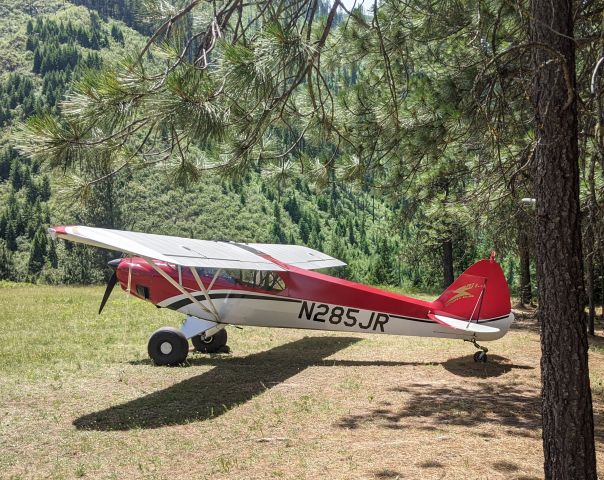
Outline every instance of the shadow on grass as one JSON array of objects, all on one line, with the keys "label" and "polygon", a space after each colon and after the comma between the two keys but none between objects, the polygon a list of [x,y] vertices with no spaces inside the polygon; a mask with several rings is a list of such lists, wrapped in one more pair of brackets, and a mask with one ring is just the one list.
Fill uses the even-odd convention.
[{"label": "shadow on grass", "polygon": [[178,383],[168,388],[131,401],[80,417],[73,422],[76,429],[108,431],[141,428],[154,428],[203,420],[216,417],[245,402],[269,388],[284,381],[309,367],[320,363],[333,354],[361,340],[357,338],[341,337],[306,337],[306,338],[277,347],[267,351],[240,358],[227,357],[208,359],[216,367],[207,372]]},{"label": "shadow on grass", "polygon": [[533,333],[538,334],[540,333],[540,326],[539,322],[537,318],[516,318],[510,327],[510,331],[521,331]]},{"label": "shadow on grass", "polygon": [[[428,365],[431,363],[381,360],[335,360],[321,358],[310,364],[313,366],[323,366],[327,367],[336,366],[348,366],[353,367],[374,366],[393,367],[397,366]],[[234,357],[229,355],[217,354],[193,354],[197,356],[187,358],[187,364],[178,368],[185,368],[197,366],[219,366],[230,365],[234,366],[248,364],[248,357]],[[127,362],[132,365],[147,365],[152,366],[153,362],[149,358]],[[361,339],[354,339],[360,341]]]},{"label": "shadow on grass", "polygon": [[507,358],[496,355],[488,354],[488,363],[473,362],[473,356],[465,356],[447,360],[442,365],[446,370],[455,375],[463,377],[473,377],[480,378],[497,377],[514,370],[534,370],[534,366],[511,364]]},{"label": "shadow on grass", "polygon": [[[534,368],[506,363],[507,358],[492,356],[490,362],[478,364],[469,356],[448,360],[441,363],[421,362],[346,360],[329,360],[329,356],[362,340],[358,338],[338,337],[307,337],[300,340],[245,357],[237,357],[218,355],[209,357],[201,356],[191,358],[190,365],[215,366],[212,370],[180,382],[170,387],[134,400],[77,418],[73,423],[77,429],[88,429],[104,431],[159,427],[205,420],[222,414],[295,375],[310,366],[342,367],[385,366],[383,367],[441,365],[454,375],[482,377],[499,376],[513,369]],[[143,364],[150,363],[146,360],[132,363]]]},{"label": "shadow on grass", "polygon": [[394,470],[386,469],[385,469],[375,473],[375,478],[382,480],[394,479],[398,479],[402,478],[402,475],[398,472]]},{"label": "shadow on grass", "polygon": [[[332,360],[320,358],[312,361],[311,366],[340,367],[355,367],[378,366],[386,367],[407,366],[437,366],[442,365],[446,370],[455,375],[465,377],[487,378],[500,376],[513,370],[533,370],[533,366],[511,364],[507,358],[496,355],[489,355],[488,363],[475,363],[471,354],[441,362],[420,362],[377,360]],[[229,365],[233,367],[241,365],[247,365],[249,357],[235,357],[219,354],[210,355],[202,354],[193,354],[197,356],[188,357],[186,367],[201,366],[224,366]],[[128,362],[133,365],[154,365],[150,358]],[[274,351],[270,350],[267,354]]]},{"label": "shadow on grass", "polygon": [[604,350],[604,336],[594,335],[588,335],[588,340],[590,347],[594,347],[596,349],[600,351]]},{"label": "shadow on grass", "polygon": [[363,414],[345,416],[335,425],[348,429],[357,429],[365,426],[372,427],[376,426],[393,430],[405,430],[409,421],[413,423],[412,428],[416,428],[418,424],[425,426],[431,424],[435,426],[452,425],[470,427],[486,426],[492,424],[506,429],[508,433],[524,436],[540,435],[537,431],[541,426],[539,390],[512,384],[489,384],[481,383],[466,387],[458,386],[452,387],[422,383],[415,383],[391,389],[405,395],[403,408],[375,408]]}]

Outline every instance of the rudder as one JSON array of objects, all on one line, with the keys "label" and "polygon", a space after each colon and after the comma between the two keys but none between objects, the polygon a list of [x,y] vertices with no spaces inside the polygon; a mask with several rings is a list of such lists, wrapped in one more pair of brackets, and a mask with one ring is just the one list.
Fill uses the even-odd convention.
[{"label": "rudder", "polygon": [[488,260],[480,260],[463,272],[441,295],[434,303],[436,312],[450,316],[467,320],[489,319],[501,317],[510,314],[511,306],[508,285],[500,265],[492,258]]}]

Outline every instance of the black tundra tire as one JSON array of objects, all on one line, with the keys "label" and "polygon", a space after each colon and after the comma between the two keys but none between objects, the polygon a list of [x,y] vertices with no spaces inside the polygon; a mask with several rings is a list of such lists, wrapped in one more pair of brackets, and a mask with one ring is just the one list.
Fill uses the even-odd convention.
[{"label": "black tundra tire", "polygon": [[161,366],[176,366],[184,363],[188,355],[189,345],[185,335],[178,329],[170,327],[165,327],[159,329],[153,333],[148,342],[148,354],[155,364]]},{"label": "black tundra tire", "polygon": [[200,335],[195,336],[191,338],[192,343],[196,351],[202,353],[222,353],[229,348],[226,347],[227,341],[227,333],[225,329],[222,329],[212,336],[204,340]]}]

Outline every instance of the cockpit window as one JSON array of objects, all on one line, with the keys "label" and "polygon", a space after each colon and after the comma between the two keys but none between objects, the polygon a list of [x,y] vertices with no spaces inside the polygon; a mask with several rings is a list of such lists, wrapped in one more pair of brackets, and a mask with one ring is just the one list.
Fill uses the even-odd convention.
[{"label": "cockpit window", "polygon": [[[286,287],[280,276],[274,272],[270,271],[240,270],[222,270],[220,274],[220,278],[234,284],[257,288],[269,291],[283,291]],[[197,268],[197,271],[200,276],[214,276],[216,269]]]},{"label": "cockpit window", "polygon": [[246,286],[263,289],[269,291],[281,291],[285,289],[284,281],[274,272],[270,271],[238,270],[228,270],[226,273],[236,280],[236,282]]}]

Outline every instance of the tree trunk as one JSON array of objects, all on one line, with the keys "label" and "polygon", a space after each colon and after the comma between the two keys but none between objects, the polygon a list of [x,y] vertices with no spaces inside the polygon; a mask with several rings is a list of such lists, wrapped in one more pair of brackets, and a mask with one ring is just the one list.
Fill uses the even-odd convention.
[{"label": "tree trunk", "polygon": [[573,2],[569,0],[531,0],[531,41],[542,46],[534,46],[532,50],[533,82],[533,99],[535,110],[537,148],[535,153],[537,217],[536,239],[542,357],[541,361],[544,468],[546,479],[596,479],[593,416],[587,354],[588,345],[583,313],[583,281],[580,218],[577,119],[577,106],[575,93],[575,46],[573,38]]},{"label": "tree trunk", "polygon": [[442,256],[443,278],[443,286],[445,289],[451,285],[454,281],[453,258],[453,249],[452,242],[451,238],[446,238],[442,243]]},{"label": "tree trunk", "polygon": [[531,278],[530,269],[530,252],[529,239],[526,230],[522,229],[519,233],[518,238],[518,245],[520,265],[520,302],[523,306],[530,305],[532,298]]}]

